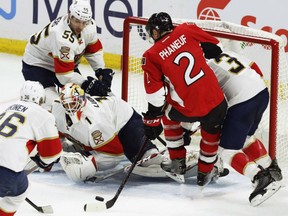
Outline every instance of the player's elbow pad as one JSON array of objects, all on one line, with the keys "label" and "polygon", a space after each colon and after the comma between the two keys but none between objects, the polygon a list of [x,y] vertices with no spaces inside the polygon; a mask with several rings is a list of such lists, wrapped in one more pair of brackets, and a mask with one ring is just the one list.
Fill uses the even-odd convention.
[{"label": "player's elbow pad", "polygon": [[208,59],[215,58],[219,56],[222,52],[222,49],[217,45],[212,43],[206,42],[202,43],[201,42],[201,46],[204,53],[205,58]]}]

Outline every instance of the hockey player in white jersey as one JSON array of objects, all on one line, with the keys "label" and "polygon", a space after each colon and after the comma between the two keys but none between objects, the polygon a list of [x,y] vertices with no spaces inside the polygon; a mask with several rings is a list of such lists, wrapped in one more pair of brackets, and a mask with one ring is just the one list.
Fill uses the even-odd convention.
[{"label": "hockey player in white jersey", "polygon": [[59,158],[62,151],[62,147],[55,124],[55,119],[53,115],[40,106],[45,100],[45,92],[43,86],[38,82],[26,81],[21,90],[21,99],[8,107],[0,116],[0,201],[0,216],[13,216],[27,195],[29,186],[27,176],[24,171],[24,168],[30,159],[30,153],[36,150],[37,154],[32,156],[32,158],[40,168],[46,168],[50,166]]},{"label": "hockey player in white jersey", "polygon": [[[67,83],[75,83],[81,86],[85,91],[91,95],[106,95],[110,90],[112,77],[108,70],[106,75],[102,70],[105,66],[103,56],[103,49],[102,44],[98,37],[96,30],[96,24],[92,17],[92,12],[89,0],[74,0],[70,6],[68,14],[58,18],[51,22],[43,29],[37,33],[31,36],[25,49],[22,61],[22,72],[25,80],[30,80],[39,81],[44,87],[47,93],[47,109],[49,109],[52,101],[58,96],[54,86],[61,86]],[[103,76],[102,81],[90,76],[87,79],[81,75],[77,67],[83,55],[95,72],[96,77]]]},{"label": "hockey player in white jersey", "polygon": [[238,172],[250,178],[255,185],[255,189],[250,195],[249,200],[253,206],[259,205],[275,193],[281,187],[279,182],[282,178],[281,171],[276,160],[272,161],[265,148],[262,142],[253,135],[257,129],[263,114],[267,107],[269,100],[269,92],[262,78],[262,73],[257,64],[244,57],[230,51],[225,51],[218,57],[214,59],[208,60],[208,64],[214,71],[228,102],[228,111],[223,126],[220,142],[220,147],[219,151],[220,157]]},{"label": "hockey player in white jersey", "polygon": [[[63,153],[60,162],[68,177],[75,182],[84,181],[97,181],[97,175],[105,171],[114,169],[122,161],[126,158],[133,162],[140,148],[144,136],[144,132],[142,118],[128,103],[114,96],[104,97],[90,97],[77,84],[67,83],[61,90],[59,96],[60,100],[54,102],[52,106],[52,112],[55,116],[58,130],[68,138],[76,147],[76,152]],[[163,157],[159,154],[158,149],[150,140],[146,147],[143,157],[149,156],[154,153],[157,155],[154,159],[141,165],[146,166],[155,164],[157,168],[152,170],[156,176],[166,176],[160,167]]]}]

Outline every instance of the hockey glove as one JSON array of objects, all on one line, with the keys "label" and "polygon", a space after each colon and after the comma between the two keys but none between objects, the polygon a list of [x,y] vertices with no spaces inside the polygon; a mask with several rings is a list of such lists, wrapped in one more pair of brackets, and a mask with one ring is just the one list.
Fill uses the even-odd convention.
[{"label": "hockey glove", "polygon": [[36,156],[30,157],[32,161],[33,160],[37,165],[37,166],[45,170],[50,170],[55,162],[59,162],[57,161],[53,162],[49,164],[44,163],[40,158],[39,154],[34,155]]},{"label": "hockey glove", "polygon": [[83,82],[81,86],[82,89],[91,96],[107,96],[110,91],[110,87],[107,87],[103,82],[96,79],[92,77],[88,76],[86,81]]},{"label": "hockey glove", "polygon": [[110,90],[112,82],[113,76],[116,73],[111,69],[104,69],[100,68],[95,71],[95,74],[98,79],[99,80],[103,82],[109,89]]},{"label": "hockey glove", "polygon": [[212,43],[206,42],[202,42],[201,45],[202,49],[204,53],[205,58],[208,59],[215,58],[219,56],[222,52],[222,49],[217,45]]},{"label": "hockey glove", "polygon": [[162,115],[160,115],[156,116],[151,114],[151,112],[147,111],[146,113],[142,113],[143,117],[144,128],[145,134],[150,140],[154,140],[155,139],[162,133],[163,129],[163,127],[161,123],[161,119]]}]

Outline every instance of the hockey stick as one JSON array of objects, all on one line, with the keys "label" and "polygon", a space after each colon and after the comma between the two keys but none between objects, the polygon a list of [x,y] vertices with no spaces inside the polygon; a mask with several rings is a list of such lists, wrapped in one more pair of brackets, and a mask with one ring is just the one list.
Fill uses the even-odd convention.
[{"label": "hockey stick", "polygon": [[134,160],[122,181],[116,193],[113,198],[104,203],[104,198],[97,195],[95,199],[101,202],[93,203],[88,203],[84,205],[84,211],[88,212],[97,211],[108,209],[112,207],[115,203],[124,187],[132,172],[138,161],[141,157],[147,144],[149,140],[146,136],[145,136],[144,140],[141,146],[139,151],[136,156],[135,160]]},{"label": "hockey stick", "polygon": [[53,209],[51,205],[43,206],[38,206],[34,203],[27,197],[26,196],[25,201],[28,203],[35,209],[39,212],[42,213],[47,213],[51,214],[53,213]]},{"label": "hockey stick", "polygon": [[85,183],[87,182],[91,182],[96,183],[100,182],[117,174],[121,173],[125,170],[125,166],[119,169],[114,169],[114,170],[112,169],[109,171],[104,172],[100,174],[96,174],[96,175],[84,181]]},{"label": "hockey stick", "polygon": [[[123,167],[119,169],[113,169],[109,171],[102,171],[104,172],[98,175],[97,173],[95,176],[94,176],[84,181],[86,184],[86,182],[90,182],[97,183],[102,181],[115,175],[123,172],[127,172],[130,168],[132,164],[125,164],[127,165],[123,165]],[[136,166],[140,166],[144,163],[158,156],[158,154],[163,154],[165,150],[165,149],[159,152],[160,153],[155,153],[148,156],[137,161]]]},{"label": "hockey stick", "polygon": [[[29,204],[35,209],[39,212],[42,213],[48,213],[52,214],[53,212],[53,207],[51,205],[43,206],[38,206],[27,197],[26,196],[25,201]],[[32,167],[26,170],[25,169],[25,174],[28,175],[30,174],[39,168],[36,164],[35,166]]]},{"label": "hockey stick", "polygon": [[166,147],[166,142],[159,136],[157,136],[157,140],[160,142],[162,142],[160,143]]}]

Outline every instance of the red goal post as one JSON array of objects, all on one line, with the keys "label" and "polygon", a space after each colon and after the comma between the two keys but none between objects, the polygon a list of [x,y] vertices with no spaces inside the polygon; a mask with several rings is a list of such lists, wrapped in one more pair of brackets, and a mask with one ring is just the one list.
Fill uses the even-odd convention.
[{"label": "red goal post", "polygon": [[[287,122],[288,118],[288,71],[286,55],[284,49],[284,42],[282,38],[271,33],[255,29],[224,21],[172,19],[175,26],[185,22],[190,22],[194,23],[210,34],[216,37],[222,42],[224,49],[229,49],[245,55],[256,62],[260,67],[264,73],[264,79],[270,91],[270,104],[263,116],[263,118],[257,131],[257,135],[266,145],[269,149],[269,153],[272,158],[277,157],[278,160],[288,160],[288,126]],[[123,31],[122,75],[122,98],[132,105],[136,111],[141,112],[146,111],[147,105],[143,83],[143,72],[141,68],[141,59],[142,55],[148,48],[152,46],[145,31],[145,26],[147,22],[147,18],[131,17],[127,17],[124,22]]]}]

